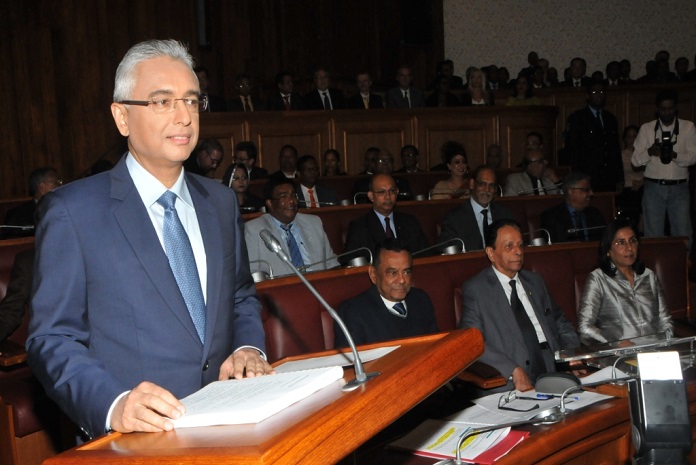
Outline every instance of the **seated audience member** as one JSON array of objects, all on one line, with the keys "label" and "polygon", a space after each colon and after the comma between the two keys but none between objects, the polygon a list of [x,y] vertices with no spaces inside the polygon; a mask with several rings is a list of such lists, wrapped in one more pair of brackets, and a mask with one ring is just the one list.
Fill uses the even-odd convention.
[{"label": "seated audience member", "polygon": [[252,112],[265,110],[265,106],[254,96],[252,91],[253,89],[251,77],[247,74],[244,73],[239,75],[235,79],[235,89],[237,96],[228,103],[228,109],[232,112]]},{"label": "seated audience member", "polygon": [[684,57],[679,57],[675,62],[675,79],[680,82],[687,82],[691,80],[688,73],[689,65],[688,58]]},{"label": "seated audience member", "polygon": [[[374,262],[368,269],[369,277],[373,284],[368,290],[342,303],[338,309],[338,313],[348,330],[355,344],[360,345],[436,333],[438,329],[432,303],[428,295],[422,290],[412,287],[412,260],[410,250],[397,239],[387,239],[381,242],[374,255]],[[334,346],[337,348],[349,346],[347,340],[337,323],[334,323]]]},{"label": "seated audience member", "polygon": [[533,90],[528,77],[520,74],[515,82],[513,95],[508,98],[506,102],[506,106],[517,106],[540,105],[539,99],[533,96]]},{"label": "seated audience member", "polygon": [[387,96],[387,108],[416,108],[425,106],[425,100],[424,95],[421,89],[412,86],[413,77],[411,69],[406,66],[402,66],[397,70],[396,79],[399,86],[389,89]]},{"label": "seated audience member", "polygon": [[527,59],[529,66],[520,70],[518,75],[523,75],[527,76],[531,78],[535,71],[539,66],[539,59],[538,54],[534,51],[530,51],[528,54]]},{"label": "seated audience member", "polygon": [[463,200],[460,206],[448,212],[443,220],[442,229],[438,242],[440,243],[454,238],[458,238],[464,241],[466,251],[479,250],[484,249],[485,239],[485,232],[494,221],[501,219],[509,219],[513,218],[512,214],[506,206],[496,204],[493,200],[498,190],[495,171],[485,166],[479,166],[474,173],[474,177],[470,180],[471,198]]},{"label": "seated audience member", "polygon": [[305,101],[306,109],[311,110],[333,110],[346,108],[342,92],[336,89],[330,88],[330,75],[327,69],[320,67],[315,70],[313,76],[315,89],[305,95]]},{"label": "seated audience member", "polygon": [[484,73],[480,69],[474,68],[471,71],[469,78],[468,86],[466,90],[462,95],[462,105],[467,106],[487,106],[494,105],[493,93],[487,89],[486,78]]},{"label": "seated audience member", "polygon": [[635,81],[630,77],[631,69],[631,65],[630,61],[626,59],[622,59],[620,62],[620,74],[619,78],[622,85],[630,84]]},{"label": "seated audience member", "polygon": [[437,85],[434,91],[425,99],[425,107],[456,107],[461,105],[460,101],[457,96],[450,92],[450,80],[445,76],[440,76],[437,80]]},{"label": "seated audience member", "polygon": [[268,109],[274,111],[296,111],[305,109],[305,105],[304,100],[300,94],[294,91],[294,85],[292,72],[284,70],[277,73],[275,81],[278,91],[273,93],[269,99],[268,104]]},{"label": "seated audience member", "polygon": [[368,72],[362,72],[356,75],[356,85],[359,91],[358,93],[354,95],[346,101],[346,108],[353,109],[383,109],[384,107],[383,98],[379,95],[371,92],[372,81]]},{"label": "seated audience member", "polygon": [[531,81],[531,85],[533,89],[543,89],[547,87],[544,76],[545,76],[545,71],[541,68],[536,68],[534,74],[529,77]]},{"label": "seated audience member", "polygon": [[[378,150],[373,161],[373,166],[374,174],[387,174],[391,175],[393,172],[393,156],[389,152],[377,149]],[[367,195],[369,188],[370,178],[361,178],[356,181],[353,188],[353,193],[356,203],[368,203],[369,200]],[[406,200],[411,199],[413,196],[410,185],[407,179],[403,177],[394,178],[399,192],[399,198]],[[367,153],[366,160],[367,162]]]},{"label": "seated audience member", "polygon": [[15,258],[5,296],[0,303],[0,343],[8,338],[21,324],[24,313],[29,303],[31,295],[33,272],[34,249],[30,249],[18,253]]},{"label": "seated audience member", "polygon": [[224,149],[218,140],[214,139],[206,139],[199,142],[195,149],[184,163],[184,169],[189,172],[203,176],[211,179],[215,179],[215,174],[224,157]]},{"label": "seated audience member", "polygon": [[345,250],[350,251],[362,247],[366,247],[372,250],[385,238],[397,238],[412,251],[416,252],[428,247],[428,242],[418,220],[411,215],[394,211],[397,202],[398,190],[395,180],[390,174],[375,174],[370,180],[369,189],[367,195],[373,206],[373,210],[363,216],[351,221],[347,235]]},{"label": "seated audience member", "polygon": [[282,146],[279,153],[279,163],[280,169],[277,171],[269,175],[269,178],[277,180],[286,179],[295,179],[297,176],[297,169],[298,153],[296,148],[289,144]]},{"label": "seated audience member", "polygon": [[568,75],[562,85],[564,87],[587,88],[591,83],[591,79],[586,76],[586,62],[583,58],[578,57],[571,59],[570,67],[568,68]]},{"label": "seated audience member", "polygon": [[557,68],[553,67],[551,67],[547,70],[546,75],[546,83],[548,87],[559,87],[560,85]]},{"label": "seated audience member", "polygon": [[606,223],[600,211],[590,205],[593,194],[589,176],[581,172],[572,172],[566,179],[562,187],[562,192],[564,196],[564,201],[556,207],[552,207],[541,213],[541,227],[549,231],[553,243],[576,241],[587,241],[598,240]]},{"label": "seated audience member", "polygon": [[673,332],[670,313],[667,307],[663,290],[658,278],[652,270],[646,268],[639,257],[639,232],[631,221],[626,219],[619,219],[609,223],[602,235],[599,248],[599,267],[588,275],[582,294],[578,314],[578,332],[583,343],[589,345],[660,333],[665,333],[670,337]]},{"label": "seated audience member", "polygon": [[258,156],[258,152],[254,143],[249,141],[242,141],[235,146],[234,150],[235,162],[246,164],[249,180],[264,179],[268,177],[268,171],[261,167],[256,166]]},{"label": "seated audience member", "polygon": [[454,66],[453,61],[449,59],[445,59],[445,60],[438,62],[436,69],[436,75],[434,79],[427,88],[433,90],[437,87],[438,81],[441,76],[447,77],[450,82],[450,89],[463,89],[464,85],[462,77],[454,75]]},{"label": "seated audience member", "polygon": [[207,97],[208,103],[206,111],[213,112],[223,112],[227,111],[227,105],[224,98],[209,93],[209,83],[210,85],[209,74],[207,68],[203,66],[196,66],[194,70],[199,82],[201,97]]},{"label": "seated audience member", "polygon": [[298,198],[293,180],[285,178],[271,178],[264,187],[264,200],[268,213],[245,223],[245,236],[252,272],[264,268],[254,261],[263,260],[269,263],[275,276],[293,274],[292,269],[274,253],[267,249],[259,235],[262,230],[267,229],[279,240],[283,249],[295,266],[303,271],[316,271],[335,267],[339,265],[323,228],[321,220],[318,216],[298,213]]},{"label": "seated audience member", "polygon": [[603,83],[604,83],[605,87],[614,87],[622,85],[620,78],[620,63],[617,61],[610,61],[606,66],[606,78]]},{"label": "seated audience member", "polygon": [[297,161],[298,183],[296,190],[299,200],[299,206],[303,208],[317,208],[338,204],[336,190],[317,182],[319,175],[319,167],[315,158],[310,155],[304,155]]},{"label": "seated audience member", "polygon": [[406,145],[402,147],[401,152],[402,168],[394,172],[397,173],[411,173],[424,172],[418,167],[419,157],[419,153],[418,148],[413,145]]},{"label": "seated audience member", "polygon": [[381,151],[378,147],[369,147],[366,151],[364,155],[364,170],[357,174],[362,175],[370,175],[374,174],[374,167],[376,158],[380,155]]},{"label": "seated audience member", "polygon": [[329,149],[324,152],[322,160],[322,176],[329,176],[346,175],[346,173],[341,169],[340,156],[339,152],[335,149]]},{"label": "seated audience member", "polygon": [[238,205],[242,213],[257,212],[261,207],[265,206],[263,200],[248,192],[249,182],[246,165],[242,163],[239,163],[232,165],[231,175],[229,183],[229,187],[235,191]]},{"label": "seated audience member", "polygon": [[554,351],[579,347],[578,337],[573,328],[551,296],[543,279],[539,274],[523,270],[524,256],[524,244],[519,225],[513,220],[500,220],[494,222],[487,231],[485,252],[492,265],[464,283],[462,287],[463,315],[459,323],[459,328],[476,328],[482,332],[485,345],[485,352],[478,360],[495,368],[508,380],[507,385],[497,390],[504,391],[515,389],[523,391],[533,388],[538,376],[544,373],[555,371]]},{"label": "seated audience member", "polygon": [[36,205],[46,194],[62,185],[62,180],[59,179],[57,171],[52,167],[44,167],[33,170],[29,176],[28,183],[29,195],[33,198],[22,204],[12,208],[6,213],[4,224],[12,226],[29,226],[32,227],[25,230],[19,228],[6,228],[2,234],[2,238],[12,238],[34,236],[34,230]]},{"label": "seated audience member", "polygon": [[546,176],[545,172],[548,163],[543,154],[540,150],[529,150],[525,152],[522,164],[524,171],[521,173],[513,173],[507,176],[504,192],[504,196],[533,195],[540,195],[559,194],[560,190],[554,182]]},{"label": "seated audience member", "polygon": [[437,182],[430,193],[430,199],[454,199],[459,198],[470,192],[470,179],[467,178],[468,170],[467,159],[464,147],[459,143],[455,141],[448,141],[443,144],[441,151],[446,162],[447,169],[451,175],[447,179]]},{"label": "seated audience member", "polygon": [[634,145],[639,129],[636,125],[629,125],[623,130],[622,143],[623,147],[621,152],[624,175],[624,184],[623,189],[620,195],[616,197],[616,202],[617,210],[621,212],[622,216],[630,218],[635,224],[639,224],[642,211],[642,205],[644,177],[645,167],[635,167],[632,163],[632,157],[634,150]]},{"label": "seated audience member", "polygon": [[486,157],[486,166],[496,170],[500,168],[502,164],[504,156],[500,145],[496,144],[492,144],[487,148]]},{"label": "seated audience member", "polygon": [[499,89],[503,89],[510,88],[510,75],[509,70],[505,67],[500,67],[498,72],[499,74]]},{"label": "seated audience member", "polygon": [[491,91],[496,90],[500,88],[499,81],[499,68],[494,64],[492,64],[482,69],[486,75],[486,88]]}]

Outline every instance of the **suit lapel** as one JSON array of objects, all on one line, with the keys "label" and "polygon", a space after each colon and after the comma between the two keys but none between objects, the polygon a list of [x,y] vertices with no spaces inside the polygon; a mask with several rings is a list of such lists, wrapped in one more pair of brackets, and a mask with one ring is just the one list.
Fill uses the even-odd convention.
[{"label": "suit lapel", "polygon": [[[550,329],[547,324],[545,313],[543,298],[541,289],[539,289],[531,283],[523,272],[519,272],[518,276],[523,285],[528,298],[532,305],[533,309],[545,335],[550,334]],[[550,342],[548,335],[546,340]]]},{"label": "suit lapel", "polygon": [[[467,231],[464,238],[468,237],[473,239],[473,243],[469,244],[465,244],[468,251],[469,250],[480,250],[484,248],[480,230],[479,231],[477,218],[469,199],[465,199],[462,207],[465,213],[464,218],[464,227]],[[471,218],[474,221],[470,221]]]},{"label": "suit lapel", "polygon": [[192,320],[170,267],[169,262],[140,196],[129,174],[124,157],[111,171],[111,198],[121,202],[113,208],[114,216],[124,235],[151,281],[164,301],[184,327],[186,327],[193,338],[201,343]]},{"label": "suit lapel", "polygon": [[380,220],[374,210],[371,210],[367,218],[367,223],[368,231],[370,235],[377,244],[386,238],[386,234],[383,228]]}]

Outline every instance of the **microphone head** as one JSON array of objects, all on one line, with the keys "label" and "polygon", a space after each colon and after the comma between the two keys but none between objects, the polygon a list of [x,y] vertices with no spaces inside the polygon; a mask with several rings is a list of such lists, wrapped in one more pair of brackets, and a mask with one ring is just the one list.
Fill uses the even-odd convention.
[{"label": "microphone head", "polygon": [[279,242],[272,234],[268,229],[263,229],[259,234],[260,238],[261,238],[265,245],[271,252],[276,253],[276,254],[283,251]]}]

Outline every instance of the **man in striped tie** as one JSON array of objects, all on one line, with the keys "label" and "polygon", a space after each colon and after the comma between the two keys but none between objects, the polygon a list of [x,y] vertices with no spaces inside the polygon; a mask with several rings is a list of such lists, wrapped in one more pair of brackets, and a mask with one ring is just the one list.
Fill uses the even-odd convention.
[{"label": "man in striped tie", "polygon": [[[368,290],[342,303],[338,310],[356,345],[358,345],[416,336],[438,332],[432,303],[428,295],[422,290],[412,287],[412,259],[410,250],[397,239],[383,240],[374,252],[374,262],[368,269],[369,277],[373,284]],[[348,344],[343,332],[335,325],[335,347],[346,347]]]}]

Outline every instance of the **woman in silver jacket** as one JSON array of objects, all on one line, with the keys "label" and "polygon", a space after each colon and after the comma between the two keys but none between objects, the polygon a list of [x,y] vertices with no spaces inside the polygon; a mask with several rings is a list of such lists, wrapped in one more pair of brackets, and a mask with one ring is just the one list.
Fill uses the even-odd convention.
[{"label": "woman in silver jacket", "polygon": [[618,219],[610,223],[604,231],[600,244],[599,254],[600,260],[599,267],[591,272],[586,281],[580,302],[578,330],[582,343],[588,345],[665,332],[671,336],[673,331],[669,312],[666,306],[664,293],[656,275],[640,261],[638,231],[630,220]]}]

